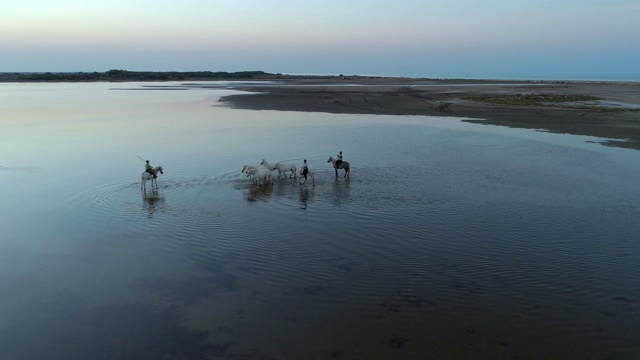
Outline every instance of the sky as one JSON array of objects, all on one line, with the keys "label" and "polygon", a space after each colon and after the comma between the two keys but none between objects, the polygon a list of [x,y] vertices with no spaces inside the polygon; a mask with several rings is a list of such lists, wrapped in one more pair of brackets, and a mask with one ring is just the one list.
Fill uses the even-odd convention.
[{"label": "sky", "polygon": [[273,73],[296,74],[393,75],[413,77],[429,75],[482,75],[581,76],[622,76],[640,78],[640,0],[349,0],[26,0],[0,0],[2,14],[0,24],[0,72],[100,72],[116,69],[136,71],[239,71],[260,70]]}]

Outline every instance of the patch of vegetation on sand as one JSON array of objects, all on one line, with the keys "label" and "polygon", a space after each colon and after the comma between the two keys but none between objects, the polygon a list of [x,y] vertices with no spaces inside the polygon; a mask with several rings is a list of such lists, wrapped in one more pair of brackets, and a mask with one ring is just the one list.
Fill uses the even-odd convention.
[{"label": "patch of vegetation on sand", "polygon": [[547,94],[492,94],[488,95],[477,95],[468,97],[465,99],[476,101],[500,105],[525,106],[537,106],[562,105],[562,103],[570,103],[601,100],[601,98],[584,95],[569,95]]},{"label": "patch of vegetation on sand", "polygon": [[607,102],[602,98],[593,96],[583,95],[539,94],[533,93],[531,94],[499,94],[477,95],[467,97],[464,99],[468,100],[504,106],[537,106],[579,110],[584,110],[602,112],[635,112],[640,111],[640,107],[633,105],[629,105]]}]

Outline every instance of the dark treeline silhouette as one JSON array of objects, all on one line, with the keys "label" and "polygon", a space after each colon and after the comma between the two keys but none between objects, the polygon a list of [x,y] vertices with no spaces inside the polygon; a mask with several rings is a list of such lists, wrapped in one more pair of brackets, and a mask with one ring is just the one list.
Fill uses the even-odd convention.
[{"label": "dark treeline silhouette", "polygon": [[120,81],[168,81],[201,80],[238,79],[253,79],[276,78],[282,76],[281,74],[272,74],[261,71],[219,72],[204,71],[186,72],[162,72],[115,70],[104,72],[60,72],[30,73],[0,73],[0,82],[71,82]]}]

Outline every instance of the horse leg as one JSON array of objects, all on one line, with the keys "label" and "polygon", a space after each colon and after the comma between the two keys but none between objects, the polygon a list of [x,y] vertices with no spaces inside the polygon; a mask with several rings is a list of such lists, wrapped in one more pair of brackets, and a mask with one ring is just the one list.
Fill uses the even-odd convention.
[{"label": "horse leg", "polygon": [[334,167],[336,179],[338,176],[338,174],[337,167]]}]

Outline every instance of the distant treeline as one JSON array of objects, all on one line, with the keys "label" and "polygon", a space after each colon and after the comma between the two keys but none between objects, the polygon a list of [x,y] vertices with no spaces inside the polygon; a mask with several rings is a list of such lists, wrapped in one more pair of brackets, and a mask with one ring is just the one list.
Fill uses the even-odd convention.
[{"label": "distant treeline", "polygon": [[273,74],[260,71],[220,72],[203,71],[189,72],[161,72],[139,71],[115,70],[110,70],[106,72],[56,72],[34,73],[0,73],[0,82],[90,82],[103,81],[107,82],[114,81],[169,81],[202,80],[237,79],[270,79],[284,76],[281,74]]}]

